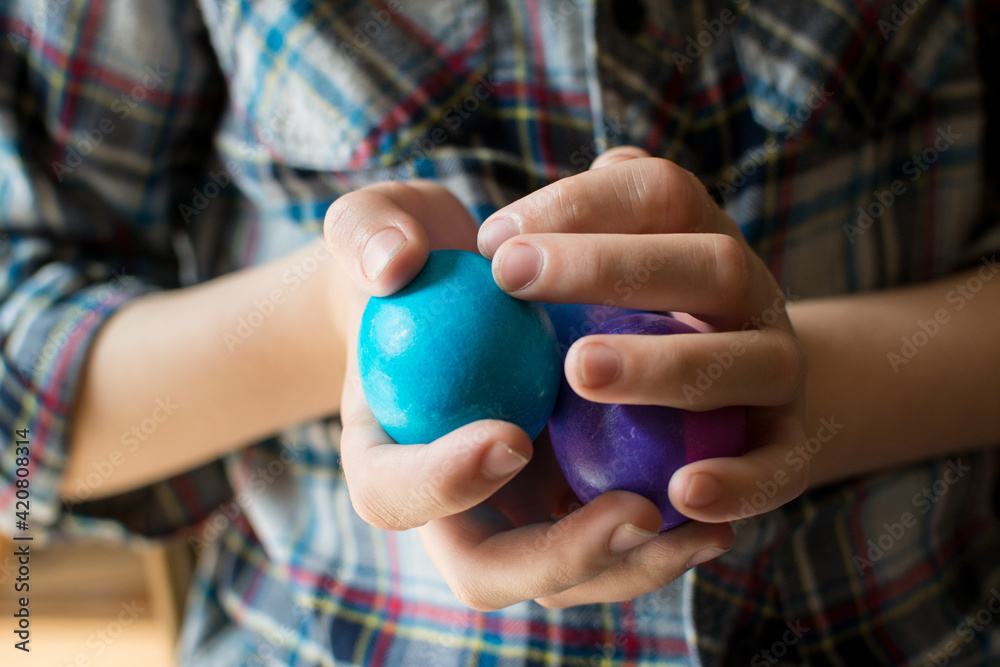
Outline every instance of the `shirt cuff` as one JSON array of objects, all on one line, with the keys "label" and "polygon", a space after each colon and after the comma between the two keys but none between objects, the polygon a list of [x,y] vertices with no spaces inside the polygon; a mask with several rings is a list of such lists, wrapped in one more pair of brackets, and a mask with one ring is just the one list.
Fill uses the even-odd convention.
[{"label": "shirt cuff", "polygon": [[[111,498],[89,501],[81,491],[77,502],[66,504],[60,493],[74,413],[87,354],[101,326],[121,308],[139,296],[157,289],[129,276],[115,276],[115,280],[85,288],[67,298],[39,310],[15,326],[4,345],[2,372],[0,376],[0,421],[10,431],[0,436],[13,442],[0,455],[0,531],[11,536],[28,536],[43,543],[63,534],[125,539],[133,535],[161,536],[196,522],[208,514],[230,493],[221,464],[210,464],[190,473]],[[113,472],[115,461],[97,462],[83,481],[88,490],[94,490]],[[28,304],[19,304],[22,312],[32,310]]]}]

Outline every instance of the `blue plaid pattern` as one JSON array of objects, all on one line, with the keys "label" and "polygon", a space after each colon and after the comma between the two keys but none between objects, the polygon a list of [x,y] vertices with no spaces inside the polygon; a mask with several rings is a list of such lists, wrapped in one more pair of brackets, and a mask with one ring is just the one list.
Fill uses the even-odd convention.
[{"label": "blue plaid pattern", "polygon": [[[33,508],[40,540],[85,535],[121,540],[177,536],[192,543],[201,556],[180,646],[185,665],[870,665],[990,665],[1000,660],[1000,466],[995,450],[966,455],[811,491],[778,511],[739,524],[735,549],[661,590],[629,602],[551,611],[529,602],[487,615],[460,606],[411,533],[382,533],[353,514],[339,469],[337,419],[303,424],[190,473],[115,498],[64,505],[57,492],[82,363],[92,337],[108,316],[140,294],[192,284],[278,256],[317,238],[326,209],[339,195],[381,179],[433,178],[451,188],[478,218],[539,187],[580,170],[610,145],[635,144],[692,170],[732,217],[790,295],[805,299],[929,281],[988,259],[1000,248],[998,30],[997,2],[833,0],[556,1],[244,0],[9,0],[0,11],[0,256],[5,280],[0,285],[0,439],[17,427],[31,428]],[[0,452],[0,508],[14,513],[14,449],[6,439]]]}]

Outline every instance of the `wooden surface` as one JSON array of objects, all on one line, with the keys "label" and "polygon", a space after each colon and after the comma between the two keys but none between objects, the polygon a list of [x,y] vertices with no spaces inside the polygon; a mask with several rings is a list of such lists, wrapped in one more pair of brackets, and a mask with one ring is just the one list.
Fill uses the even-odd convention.
[{"label": "wooden surface", "polygon": [[11,614],[18,608],[14,587],[18,567],[13,544],[0,537],[0,665],[15,667],[169,667],[174,664],[173,651],[190,561],[185,550],[154,547],[137,549],[95,544],[78,544],[31,551],[30,592],[30,654],[12,647],[17,639],[13,632],[16,621]]}]

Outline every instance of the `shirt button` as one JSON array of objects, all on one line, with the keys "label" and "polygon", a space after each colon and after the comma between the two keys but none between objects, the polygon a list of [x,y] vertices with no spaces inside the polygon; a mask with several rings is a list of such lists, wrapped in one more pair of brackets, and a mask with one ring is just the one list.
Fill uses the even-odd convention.
[{"label": "shirt button", "polygon": [[637,34],[641,28],[645,20],[646,9],[640,0],[612,0],[611,3],[613,10],[614,20],[619,29],[624,33],[631,36]]}]

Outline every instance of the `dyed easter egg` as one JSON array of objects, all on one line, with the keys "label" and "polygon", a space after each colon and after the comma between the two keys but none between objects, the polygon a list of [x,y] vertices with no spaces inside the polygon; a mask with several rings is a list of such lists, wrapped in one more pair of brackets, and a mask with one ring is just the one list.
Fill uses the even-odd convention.
[{"label": "dyed easter egg", "polygon": [[[651,500],[658,506],[663,516],[662,531],[674,527],[688,520],[668,500],[668,485],[673,472],[689,463],[707,458],[739,456],[742,452],[744,443],[745,409],[741,406],[732,406],[704,412],[696,412],[660,406],[607,404],[593,403],[582,398],[563,380],[557,404],[548,424],[550,437],[555,456],[570,486],[584,504],[609,490],[624,490],[634,492]],[[681,333],[698,333],[695,329],[673,318],[648,313],[615,318],[595,328],[593,334],[671,335]]]},{"label": "dyed easter egg", "polygon": [[554,328],[561,355],[564,359],[571,345],[581,337],[594,333],[597,327],[610,320],[632,314],[638,314],[646,311],[619,308],[615,306],[568,303],[546,303],[542,304],[550,318]]},{"label": "dyed easter egg", "polygon": [[502,291],[493,280],[490,261],[476,254],[458,250],[432,251],[422,271],[403,290],[386,297],[372,297],[365,308],[360,327],[357,356],[362,388],[374,415],[389,435],[400,444],[427,443],[467,423],[486,418],[507,420],[523,428],[533,440],[543,430],[555,404],[562,375],[561,363],[552,323],[540,304],[515,299]]}]

